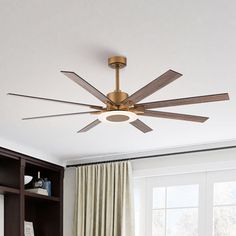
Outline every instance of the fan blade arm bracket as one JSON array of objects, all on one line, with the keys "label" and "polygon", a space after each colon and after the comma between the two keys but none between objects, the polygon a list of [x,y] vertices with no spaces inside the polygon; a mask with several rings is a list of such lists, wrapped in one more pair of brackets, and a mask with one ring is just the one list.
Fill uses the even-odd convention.
[{"label": "fan blade arm bracket", "polygon": [[103,110],[98,111],[89,113],[91,115],[99,115],[105,111]]},{"label": "fan blade arm bracket", "polygon": [[126,100],[128,101],[125,100],[123,101],[122,101],[120,105],[131,107],[137,105],[131,100]]},{"label": "fan blade arm bracket", "polygon": [[135,113],[138,114],[136,115],[143,114],[145,112],[145,108],[142,106],[136,106],[132,107],[128,110]]}]

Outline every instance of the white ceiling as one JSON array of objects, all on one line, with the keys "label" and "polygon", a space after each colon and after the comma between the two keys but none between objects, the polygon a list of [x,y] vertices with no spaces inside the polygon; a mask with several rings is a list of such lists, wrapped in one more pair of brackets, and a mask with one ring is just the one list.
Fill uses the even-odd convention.
[{"label": "white ceiling", "polygon": [[[236,50],[236,2],[232,0],[225,1],[219,0],[182,0],[178,1],[164,0],[123,0],[117,1],[65,0],[0,0],[0,105],[1,110],[0,121],[0,145],[19,151],[52,161],[57,160],[61,161],[75,159],[125,153],[161,150],[167,148],[229,141],[236,143],[236,81],[235,72]],[[153,132],[143,134],[130,125],[116,126],[101,124],[87,133],[78,134],[75,132],[94,120],[94,116],[89,115],[29,121],[21,121],[23,117],[70,112],[85,111],[83,107],[46,102],[7,96],[6,93],[11,92],[48,97],[65,100],[102,105],[98,100],[60,73],[60,70],[73,70],[104,93],[114,90],[114,71],[107,67],[107,58],[113,55],[123,55],[128,57],[128,65],[121,73],[121,87],[130,94],[145,85],[170,68],[185,75],[179,79],[143,101],[149,101],[210,94],[214,93],[229,92],[231,101],[169,108],[164,110],[196,115],[210,116],[206,123],[202,124],[153,118],[140,118],[147,124],[153,128]]]}]

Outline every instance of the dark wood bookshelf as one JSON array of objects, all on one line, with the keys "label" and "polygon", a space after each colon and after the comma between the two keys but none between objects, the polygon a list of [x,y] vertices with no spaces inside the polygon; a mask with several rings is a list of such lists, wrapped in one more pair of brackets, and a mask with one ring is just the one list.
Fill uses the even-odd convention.
[{"label": "dark wood bookshelf", "polygon": [[1,186],[0,184],[0,194],[20,194],[20,190],[15,188],[5,186]]},{"label": "dark wood bookshelf", "polygon": [[[33,222],[35,236],[63,236],[63,188],[64,168],[60,166],[44,161],[19,153],[0,147],[0,194],[4,194],[4,236],[24,236],[24,222],[27,221]],[[24,186],[24,175],[31,175],[36,180],[38,171],[40,171],[42,178],[48,178],[52,184],[52,196],[46,196],[26,191],[28,185]]]}]

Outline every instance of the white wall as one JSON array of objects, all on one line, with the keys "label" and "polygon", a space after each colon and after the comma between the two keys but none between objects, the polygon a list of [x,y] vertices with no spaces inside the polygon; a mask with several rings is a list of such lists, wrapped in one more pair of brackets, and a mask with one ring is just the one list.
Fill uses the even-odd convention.
[{"label": "white wall", "polygon": [[2,195],[0,195],[0,236],[4,236],[4,196]]},{"label": "white wall", "polygon": [[[207,152],[187,154],[176,155],[163,157],[159,158],[144,159],[132,161],[133,172],[133,176],[137,178],[147,176],[170,175],[181,173],[190,173],[208,171],[212,171],[230,169],[236,169],[236,149],[226,149],[224,150]],[[64,235],[68,236],[72,236],[73,217],[74,211],[75,189],[75,168],[67,168],[65,172],[64,189]]]},{"label": "white wall", "polygon": [[190,173],[208,171],[213,171],[229,169],[236,169],[236,149],[223,149],[225,150],[210,151],[176,155],[146,159],[143,159],[132,161],[133,173],[134,177],[156,176],[163,175],[171,175],[181,173]]},{"label": "white wall", "polygon": [[72,236],[73,222],[74,215],[74,211],[75,191],[75,168],[69,168],[65,170],[64,185],[64,235],[67,236]]}]

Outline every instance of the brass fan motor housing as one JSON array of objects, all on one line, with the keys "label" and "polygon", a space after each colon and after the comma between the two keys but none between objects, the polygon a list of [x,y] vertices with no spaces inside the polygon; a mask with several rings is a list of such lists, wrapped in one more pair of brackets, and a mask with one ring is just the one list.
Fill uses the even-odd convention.
[{"label": "brass fan motor housing", "polygon": [[126,57],[120,56],[115,56],[108,58],[108,64],[111,68],[115,69],[117,68],[121,69],[125,67],[127,65],[127,61]]},{"label": "brass fan motor housing", "polygon": [[110,100],[116,104],[120,105],[122,101],[124,101],[128,96],[128,94],[124,92],[120,91],[113,91],[115,92],[108,93],[107,96]]}]

